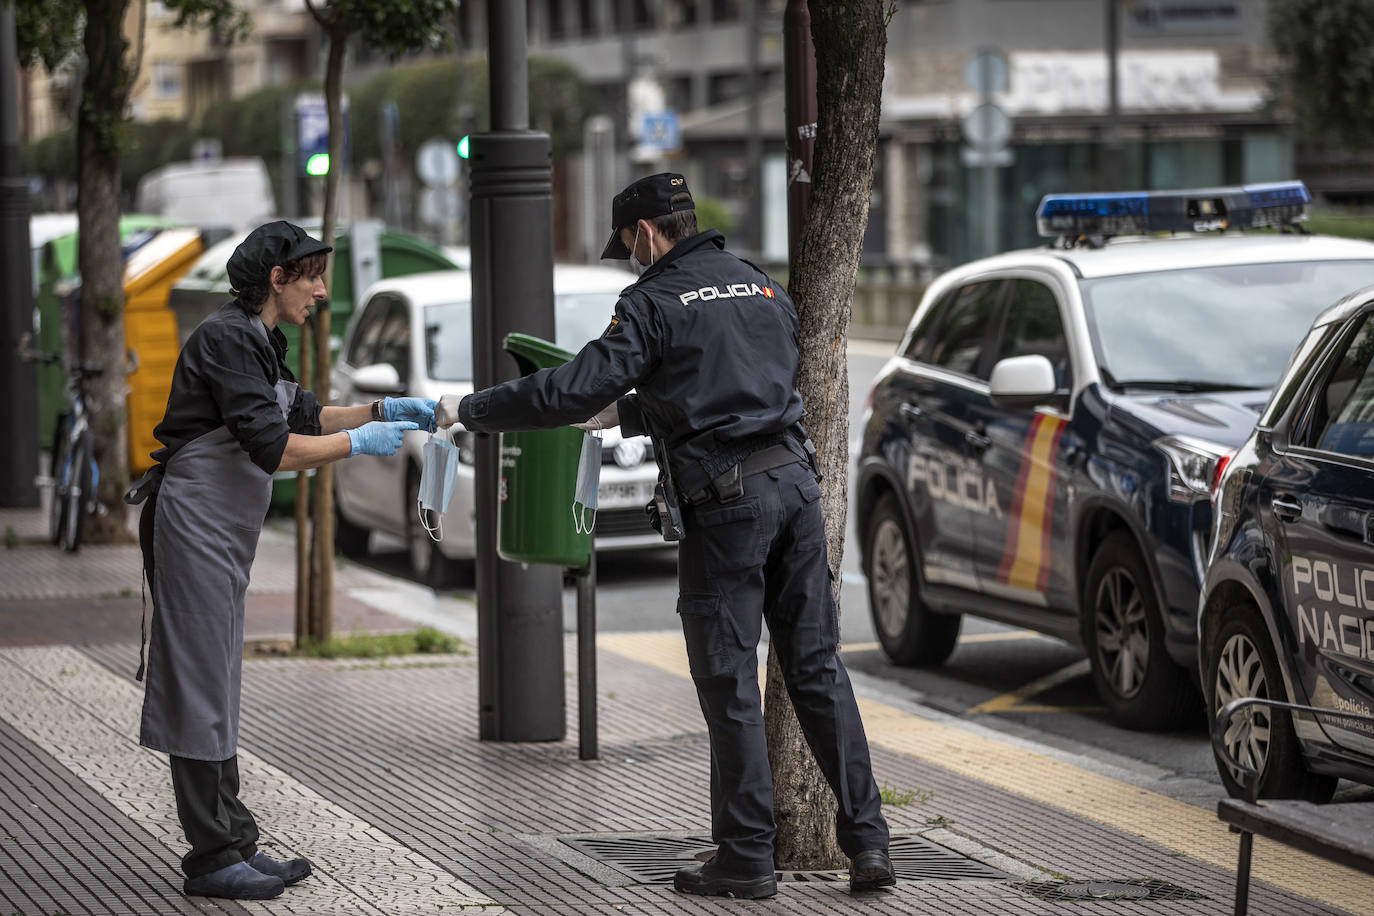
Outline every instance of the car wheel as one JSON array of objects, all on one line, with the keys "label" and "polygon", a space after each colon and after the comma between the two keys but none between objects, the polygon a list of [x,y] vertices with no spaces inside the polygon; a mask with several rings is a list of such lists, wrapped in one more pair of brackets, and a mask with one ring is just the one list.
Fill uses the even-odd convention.
[{"label": "car wheel", "polygon": [[954,650],[961,625],[961,614],[938,614],[921,604],[915,555],[902,512],[895,495],[888,493],[878,501],[866,530],[866,573],[870,606],[874,626],[885,654],[897,665],[932,667],[942,665]]},{"label": "car wheel", "polygon": [[[1259,797],[1294,798],[1321,803],[1330,800],[1336,788],[1337,778],[1308,772],[1289,711],[1256,706],[1248,708],[1234,716],[1225,733],[1225,743],[1232,756],[1259,771]],[[1256,607],[1242,606],[1228,610],[1228,616],[1210,646],[1206,676],[1213,721],[1224,704],[1244,696],[1289,701],[1266,628]],[[1244,796],[1244,780],[1251,777],[1229,766],[1218,756],[1215,760],[1223,783],[1232,797]]]},{"label": "car wheel", "polygon": [[406,527],[406,537],[412,570],[419,581],[435,589],[459,587],[471,577],[467,564],[446,557],[420,521],[418,509],[420,469],[413,465],[407,475],[407,492],[405,509]]},{"label": "car wheel", "polygon": [[370,530],[352,523],[345,518],[338,504],[338,498],[336,493],[334,503],[334,519],[335,547],[345,556],[351,558],[365,557],[368,552],[370,537]]},{"label": "car wheel", "polygon": [[1202,705],[1189,673],[1170,659],[1165,645],[1163,617],[1152,578],[1131,534],[1121,531],[1108,536],[1092,559],[1085,582],[1083,633],[1096,689],[1115,722],[1135,730],[1156,730],[1182,727],[1195,722]]}]

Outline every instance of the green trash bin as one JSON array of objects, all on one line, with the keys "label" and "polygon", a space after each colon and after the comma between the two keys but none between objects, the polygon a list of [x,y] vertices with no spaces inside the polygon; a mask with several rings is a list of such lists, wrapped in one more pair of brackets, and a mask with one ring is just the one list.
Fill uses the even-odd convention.
[{"label": "green trash bin", "polygon": [[[500,483],[498,523],[498,555],[508,561],[584,568],[590,562],[591,534],[576,532],[572,507],[584,432],[570,426],[547,430],[502,433],[500,443]],[[524,374],[565,364],[574,355],[543,339],[513,332],[505,338],[504,347],[514,358]]]}]

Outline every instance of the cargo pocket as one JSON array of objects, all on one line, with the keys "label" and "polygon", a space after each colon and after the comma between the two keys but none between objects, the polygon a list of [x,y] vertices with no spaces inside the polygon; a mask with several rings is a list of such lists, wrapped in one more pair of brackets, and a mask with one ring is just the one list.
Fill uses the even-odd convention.
[{"label": "cargo pocket", "polygon": [[682,624],[691,674],[697,679],[727,675],[733,670],[738,652],[738,641],[731,616],[724,607],[720,595],[701,593],[685,593],[679,596],[677,608]]},{"label": "cargo pocket", "polygon": [[821,494],[819,483],[809,475],[795,484],[802,502],[795,516],[797,549],[815,550],[825,544],[825,524],[819,501]]},{"label": "cargo pocket", "polygon": [[761,512],[758,497],[747,497],[722,506],[707,506],[697,510],[694,518],[695,530],[689,530],[689,537],[700,537],[707,573],[713,577],[720,573],[749,569],[762,563],[764,542],[759,523]]}]

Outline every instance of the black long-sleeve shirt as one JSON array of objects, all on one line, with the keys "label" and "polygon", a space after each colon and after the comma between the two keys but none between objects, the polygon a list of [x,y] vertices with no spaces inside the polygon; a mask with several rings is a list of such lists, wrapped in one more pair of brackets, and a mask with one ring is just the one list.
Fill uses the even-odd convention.
[{"label": "black long-sleeve shirt", "polygon": [[804,411],[795,384],[798,360],[796,312],[785,291],[752,265],[724,251],[724,237],[712,229],[679,242],[621,294],[610,328],[563,366],[534,373],[463,398],[458,417],[466,428],[481,432],[549,428],[584,421],[618,398],[622,431],[628,435],[650,433],[666,444],[672,472],[682,493],[698,490],[753,450],[781,440],[800,420]]},{"label": "black long-sleeve shirt", "polygon": [[[221,307],[195,328],[178,356],[164,418],[154,430],[154,436],[164,445],[150,456],[163,465],[184,445],[221,426],[227,426],[254,463],[270,474],[277,470],[290,433],[320,435],[320,407],[313,393],[295,385],[295,378],[285,361],[287,345],[284,335],[275,327],[269,331],[256,316],[234,299]],[[278,401],[277,381],[292,383],[284,387],[289,393],[289,405]]]}]

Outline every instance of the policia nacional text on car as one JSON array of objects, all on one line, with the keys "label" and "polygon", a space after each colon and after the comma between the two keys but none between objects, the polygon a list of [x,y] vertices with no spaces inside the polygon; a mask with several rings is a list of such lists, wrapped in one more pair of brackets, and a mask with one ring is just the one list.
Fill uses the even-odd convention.
[{"label": "policia nacional text on car", "polygon": [[157,464],[125,497],[130,504],[147,500],[141,515],[140,540],[154,603],[139,743],[169,754],[178,816],[191,849],[182,859],[186,894],[242,899],[270,899],[312,872],[306,858],[277,862],[256,849],[258,833],[253,817],[238,797],[237,746],[245,595],[275,471],[305,470],[356,454],[391,455],[400,446],[404,430],[432,426],[434,401],[415,398],[388,399],[357,407],[321,407],[312,393],[299,387],[285,362],[286,342],[278,323],[303,325],[313,304],[327,296],[322,279],[329,247],[290,223],[279,221],[256,228],[236,249],[226,266],[235,296],[193,330],[177,360],[165,415],[154,434],[164,446],[152,455]]},{"label": "policia nacional text on car", "polygon": [[839,803],[837,830],[840,845],[851,858],[851,889],[867,890],[896,882],[887,852],[889,837],[851,684],[837,653],[837,616],[830,585],[818,481],[806,455],[810,444],[799,424],[804,409],[794,383],[798,362],[796,313],[786,293],[758,269],[724,251],[724,238],[716,231],[697,232],[693,200],[681,175],[663,173],[633,183],[613,200],[613,231],[602,258],[634,259],[645,268],[638,281],[622,292],[609,328],[568,363],[466,396],[459,404],[458,418],[470,431],[487,432],[620,424],[627,435],[653,435],[661,476],[670,475],[683,502],[678,604],[691,670],[710,735],[712,832],[719,851],[711,861],[679,870],[674,883],[679,892],[756,898],[774,895],[772,790],[756,669],[761,620],[766,618],[800,725]]}]

